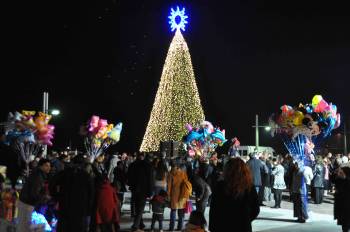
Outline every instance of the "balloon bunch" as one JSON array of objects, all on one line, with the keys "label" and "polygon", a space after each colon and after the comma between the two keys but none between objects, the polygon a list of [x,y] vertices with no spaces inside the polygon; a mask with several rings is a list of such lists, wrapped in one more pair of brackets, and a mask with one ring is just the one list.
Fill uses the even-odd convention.
[{"label": "balloon bunch", "polygon": [[323,99],[321,95],[315,95],[312,100],[312,104],[306,104],[304,105],[300,103],[298,107],[292,107],[287,105],[283,105],[280,109],[281,111],[278,115],[273,115],[269,120],[272,131],[273,134],[278,133],[285,133],[294,138],[301,134],[306,136],[310,139],[318,136],[322,138],[329,136],[332,130],[338,128],[340,125],[340,115],[337,111],[337,106],[331,103],[328,103]]},{"label": "balloon bunch", "polygon": [[98,116],[93,115],[86,125],[82,126],[79,133],[85,137],[84,142],[85,147],[89,156],[90,156],[90,161],[92,162],[107,149],[110,145],[115,144],[119,142],[123,124],[120,122],[115,126],[112,124],[108,124],[107,120],[103,119]]},{"label": "balloon bunch", "polygon": [[194,128],[189,124],[185,125],[189,133],[184,137],[184,143],[189,156],[203,158],[210,158],[211,154],[216,150],[217,146],[221,146],[227,141],[225,138],[225,130],[220,130],[220,128],[214,128],[212,124],[207,121],[203,121],[198,127]]},{"label": "balloon bunch", "polygon": [[52,116],[41,112],[36,113],[35,111],[24,111],[23,109],[22,113],[17,112],[13,113],[11,111],[8,115],[8,119],[6,123],[2,123],[5,127],[6,139],[8,144],[15,140],[22,142],[38,143],[39,144],[52,146],[52,141],[54,133],[55,126],[48,124]]},{"label": "balloon bunch", "polygon": [[312,163],[314,160],[313,153],[314,143],[329,136],[332,130],[338,128],[340,125],[340,115],[337,111],[336,105],[326,102],[321,95],[315,95],[312,100],[311,104],[300,104],[295,107],[284,105],[280,108],[280,112],[271,116],[269,120],[269,123],[272,129],[272,135],[279,134],[282,138],[285,145],[289,152],[299,164],[299,166]]}]

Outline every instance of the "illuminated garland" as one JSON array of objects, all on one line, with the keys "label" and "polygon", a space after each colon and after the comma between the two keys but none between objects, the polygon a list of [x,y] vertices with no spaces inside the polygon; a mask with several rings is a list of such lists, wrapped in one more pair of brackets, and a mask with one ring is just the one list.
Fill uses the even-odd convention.
[{"label": "illuminated garland", "polygon": [[181,141],[183,136],[188,133],[184,125],[188,124],[196,125],[204,120],[204,113],[202,108],[198,91],[192,66],[190,54],[186,43],[179,29],[176,32],[169,49],[163,70],[159,86],[144,137],[140,149],[141,152],[159,151],[159,146],[161,141]]}]

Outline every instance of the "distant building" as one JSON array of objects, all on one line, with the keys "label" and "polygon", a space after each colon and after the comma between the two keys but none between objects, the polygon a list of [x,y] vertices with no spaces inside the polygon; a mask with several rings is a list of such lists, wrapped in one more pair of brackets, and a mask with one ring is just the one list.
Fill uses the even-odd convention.
[{"label": "distant building", "polygon": [[275,152],[275,150],[271,147],[259,146],[257,151],[255,146],[239,146],[237,150],[239,152],[240,156],[245,156],[251,154],[249,153],[258,152],[266,152],[272,154],[276,153]]}]

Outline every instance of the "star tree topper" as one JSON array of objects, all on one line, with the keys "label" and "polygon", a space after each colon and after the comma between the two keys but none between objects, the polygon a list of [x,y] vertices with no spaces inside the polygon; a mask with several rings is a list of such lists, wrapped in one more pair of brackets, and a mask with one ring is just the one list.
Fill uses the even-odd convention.
[{"label": "star tree topper", "polygon": [[182,29],[180,30],[185,31],[185,27],[188,22],[187,20],[188,16],[186,15],[185,14],[185,8],[183,7],[181,11],[178,5],[175,12],[175,10],[172,7],[171,9],[170,16],[168,16],[169,20],[170,28],[171,26],[171,31]]}]

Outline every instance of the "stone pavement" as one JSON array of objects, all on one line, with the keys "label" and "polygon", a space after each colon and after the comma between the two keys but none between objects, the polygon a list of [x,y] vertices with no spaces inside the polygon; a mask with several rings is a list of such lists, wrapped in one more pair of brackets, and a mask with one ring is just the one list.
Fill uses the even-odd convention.
[{"label": "stone pavement", "polygon": [[[282,209],[275,209],[271,208],[274,202],[265,202],[266,206],[260,208],[260,213],[257,219],[253,221],[253,231],[260,232],[290,232],[294,231],[303,232],[341,232],[341,227],[336,225],[336,221],[333,220],[333,196],[330,196],[325,199],[325,204],[317,205],[311,203],[309,204],[310,212],[309,214],[310,218],[306,223],[298,223],[294,222],[296,218],[293,218],[293,204],[288,201],[288,193],[284,193],[284,201],[282,201]],[[130,231],[132,223],[130,216],[130,206],[128,202],[130,195],[126,194],[126,202],[123,207],[123,214],[121,220],[121,227],[122,231]],[[146,207],[144,217],[144,221],[146,225],[146,232],[150,227],[152,214],[151,213],[148,204]],[[170,210],[167,208],[164,215],[165,219],[163,225],[165,230],[169,227]],[[206,218],[208,222],[209,206],[206,211]],[[185,219],[185,224],[189,216],[190,215],[186,214]],[[155,228],[159,228],[157,223]]]}]

